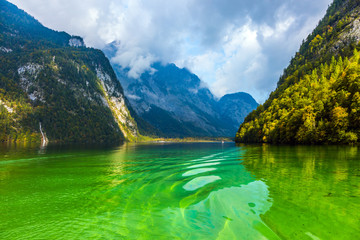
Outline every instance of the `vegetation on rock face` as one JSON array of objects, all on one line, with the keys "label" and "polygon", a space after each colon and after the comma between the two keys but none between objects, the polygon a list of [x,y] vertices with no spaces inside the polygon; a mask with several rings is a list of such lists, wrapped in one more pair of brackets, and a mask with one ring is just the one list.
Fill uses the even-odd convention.
[{"label": "vegetation on rock face", "polygon": [[360,41],[360,2],[353,0],[335,0],[329,8],[326,14],[317,27],[302,44],[299,51],[291,61],[289,67],[284,70],[284,74],[280,78],[277,89],[272,93],[267,101],[247,116],[237,132],[236,137],[237,142],[299,143],[356,143],[360,141],[360,64],[359,59]]},{"label": "vegetation on rock face", "polygon": [[[0,103],[0,141],[41,140],[40,125],[50,141],[71,142],[114,142],[126,139],[135,140],[138,136],[137,127],[127,108],[122,88],[108,60],[100,50],[83,47],[71,47],[68,42],[74,38],[64,32],[60,33],[46,28],[33,18],[6,1],[0,0]],[[77,42],[81,43],[80,38],[76,36]]]}]

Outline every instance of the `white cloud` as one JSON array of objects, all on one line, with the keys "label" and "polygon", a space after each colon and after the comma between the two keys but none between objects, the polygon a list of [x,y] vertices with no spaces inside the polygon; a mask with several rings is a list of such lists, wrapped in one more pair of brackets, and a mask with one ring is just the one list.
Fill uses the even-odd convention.
[{"label": "white cloud", "polygon": [[258,37],[258,31],[251,26],[251,21],[248,24],[238,29],[230,31],[226,38],[226,40],[223,45],[224,47],[224,63],[220,65],[216,70],[216,81],[211,86],[212,91],[217,95],[220,96],[230,92],[238,91],[253,92],[259,87],[258,85],[264,77],[264,67],[267,65],[266,58],[262,53],[262,49]]},{"label": "white cloud", "polygon": [[84,37],[85,43],[89,46],[101,48],[106,44],[115,40],[119,43],[118,53],[114,60],[124,66],[131,68],[130,75],[136,77],[144,71],[149,69],[152,61],[173,62],[182,67],[187,67],[205,81],[217,95],[239,91],[246,91],[253,95],[258,101],[264,101],[269,93],[274,89],[279,76],[288,63],[291,57],[299,47],[302,40],[312,31],[319,19],[323,16],[328,5],[333,0],[303,0],[299,1],[289,0],[261,0],[257,1],[249,0],[100,0],[9,0],[32,15],[48,27]]},{"label": "white cloud", "polygon": [[209,51],[200,55],[190,56],[185,59],[180,59],[176,61],[175,62],[176,65],[181,67],[185,67],[189,69],[191,71],[197,74],[199,78],[204,80],[205,79],[209,82],[214,82],[216,79],[215,72],[218,66],[222,64],[222,62],[224,59],[222,54],[218,52],[214,51]]},{"label": "white cloud", "polygon": [[[117,63],[126,68],[130,68],[130,71],[128,72],[128,76],[134,78],[139,78],[142,73],[146,70],[151,70],[152,68],[150,67],[153,62],[155,62],[155,58],[152,55],[148,54],[142,54],[140,49],[132,49],[132,51],[128,51],[128,50],[121,53],[119,53],[111,60]],[[135,51],[138,50],[140,51]]]}]

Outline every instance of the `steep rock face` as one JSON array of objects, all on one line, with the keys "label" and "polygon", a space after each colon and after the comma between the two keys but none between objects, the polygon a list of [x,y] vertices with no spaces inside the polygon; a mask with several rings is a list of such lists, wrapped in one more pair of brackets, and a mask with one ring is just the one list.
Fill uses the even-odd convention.
[{"label": "steep rock face", "polygon": [[97,77],[100,81],[103,93],[105,97],[106,101],[104,102],[107,107],[112,110],[114,116],[121,130],[125,137],[125,138],[134,140],[139,136],[137,127],[136,123],[130,114],[126,104],[126,100],[124,96],[123,92],[116,78],[111,78],[109,74],[105,72],[101,65],[96,65],[96,71]]},{"label": "steep rock face", "polygon": [[284,74],[280,78],[277,89],[272,93],[267,101],[246,117],[236,136],[236,141],[241,142],[299,143],[357,143],[360,138],[360,74],[359,53],[360,47],[359,43],[360,37],[359,25],[360,19],[360,2],[355,0],[335,0],[328,9],[326,14],[319,24],[303,43],[288,67],[284,70]]},{"label": "steep rock face", "polygon": [[[121,83],[124,87],[124,91],[132,106],[136,113],[160,131],[160,135],[171,137],[182,137],[227,136],[232,137],[238,126],[240,119],[234,119],[232,115],[227,115],[232,110],[243,117],[251,111],[256,108],[257,105],[253,98],[243,98],[244,94],[236,94],[226,97],[222,100],[218,101],[202,81],[194,74],[185,69],[181,69],[173,64],[168,64],[154,63],[152,66],[152,71],[148,71],[142,74],[139,79],[134,79],[127,76],[129,70],[123,68],[113,62],[113,66]],[[104,50],[109,58],[113,57],[116,50],[117,49],[110,45]],[[235,104],[230,108],[226,102],[231,101]]]},{"label": "steep rock face", "polygon": [[108,60],[100,50],[86,48],[81,37],[72,37],[66,33],[53,31],[43,26],[33,18],[6,1],[0,0],[0,46],[5,50],[0,51],[0,141],[27,140],[37,140],[41,138],[39,123],[41,123],[42,130],[50,141],[103,142],[112,142],[124,139],[135,140],[138,136],[137,125],[128,110],[122,88]]}]

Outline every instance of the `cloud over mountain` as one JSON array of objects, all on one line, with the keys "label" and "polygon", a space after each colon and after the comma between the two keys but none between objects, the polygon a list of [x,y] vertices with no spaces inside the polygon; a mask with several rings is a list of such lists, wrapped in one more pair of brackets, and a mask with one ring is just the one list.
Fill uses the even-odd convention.
[{"label": "cloud over mountain", "polygon": [[174,62],[181,67],[187,67],[196,74],[204,81],[208,83],[212,91],[219,96],[229,92],[244,91],[251,93],[258,101],[264,101],[269,93],[274,88],[283,68],[287,65],[292,55],[298,48],[302,40],[315,26],[324,13],[331,0],[298,0],[257,0],[174,0],[170,1],[160,0],[105,0],[101,1],[91,0],[84,1],[76,0],[29,0],[25,1],[17,0],[9,0],[31,14],[46,26],[74,34],[83,36],[87,45],[100,48],[113,41],[117,41],[118,52],[113,61],[131,69],[129,76],[136,77],[149,67],[155,61]]}]

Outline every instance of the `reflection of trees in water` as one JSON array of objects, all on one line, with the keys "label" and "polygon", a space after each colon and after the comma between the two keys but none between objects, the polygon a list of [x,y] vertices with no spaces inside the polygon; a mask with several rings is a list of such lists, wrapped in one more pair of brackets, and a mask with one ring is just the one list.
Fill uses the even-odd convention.
[{"label": "reflection of trees in water", "polygon": [[[25,204],[20,197],[8,202],[9,206],[23,204],[23,215],[36,218],[37,225],[27,225],[28,229],[38,226],[44,236],[49,233],[64,234],[65,228],[69,235],[89,238],[96,236],[122,236],[126,238],[137,238],[153,236],[169,236],[182,239],[191,237],[200,239],[204,236],[218,236],[225,239],[235,239],[239,236],[250,239],[255,236],[265,236],[270,239],[276,238],[276,234],[286,239],[299,239],[314,238],[329,239],[338,238],[359,239],[360,206],[359,165],[360,154],[357,147],[313,146],[275,146],[265,145],[245,146],[234,149],[210,144],[203,147],[195,144],[185,145],[146,146],[126,144],[117,149],[94,148],[81,150],[77,147],[73,149],[47,147],[45,154],[39,154],[38,148],[14,147],[0,150],[2,155],[7,157],[0,160],[1,165],[0,177],[3,184],[1,188],[3,194],[11,193],[16,189],[21,189],[22,195],[34,198]],[[43,213],[44,219],[38,219],[31,213],[35,210]],[[17,218],[20,223],[27,222],[28,218]],[[59,208],[65,212],[59,216]],[[8,213],[18,216],[14,210]],[[40,190],[34,196],[34,189]],[[28,179],[35,184],[30,186]],[[50,220],[60,223],[54,225]],[[63,220],[69,216],[71,220]]]},{"label": "reflection of trees in water", "polygon": [[41,158],[38,151],[39,149],[39,143],[23,142],[18,143],[14,142],[2,143],[0,141],[0,181],[7,179],[5,178],[10,178],[13,172],[18,170],[19,166],[13,163],[21,163],[26,165],[30,163],[30,165],[34,163],[30,160],[36,160],[36,158]]},{"label": "reflection of trees in water", "polygon": [[360,155],[357,147],[341,146],[283,146],[259,145],[247,147],[243,158],[246,169],[255,175],[257,179],[262,179],[269,187],[270,195],[273,199],[273,206],[263,217],[264,221],[270,226],[281,236],[291,239],[303,238],[307,236],[316,236],[322,239],[333,239],[336,234],[345,239],[354,239],[355,236],[359,238],[360,214],[358,210],[360,206],[360,183],[359,178],[360,170]]}]

